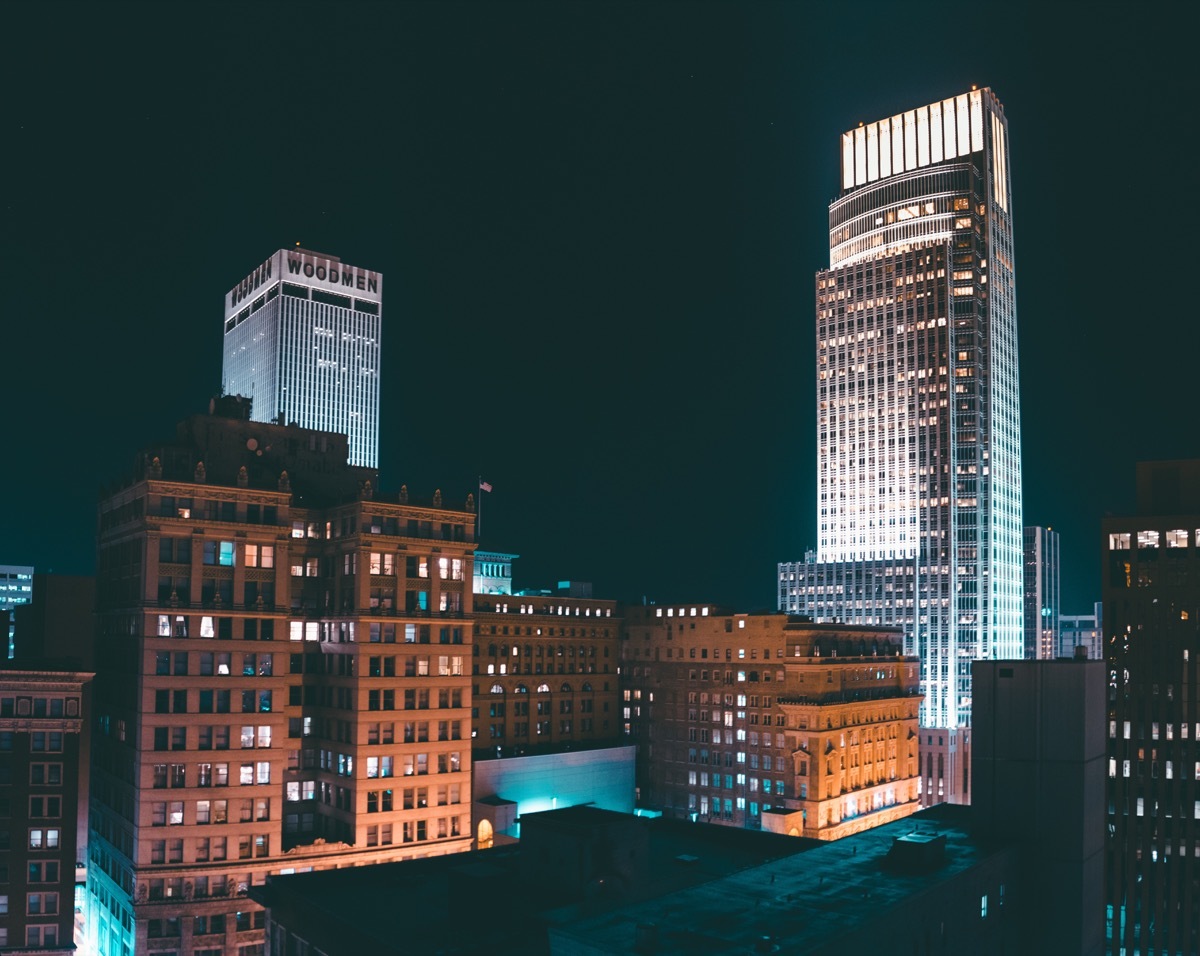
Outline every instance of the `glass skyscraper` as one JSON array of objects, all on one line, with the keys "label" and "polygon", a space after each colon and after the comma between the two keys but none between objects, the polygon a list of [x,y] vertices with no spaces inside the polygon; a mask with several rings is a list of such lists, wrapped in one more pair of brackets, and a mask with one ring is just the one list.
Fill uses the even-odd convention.
[{"label": "glass skyscraper", "polygon": [[338,258],[296,248],[280,250],[232,289],[226,297],[224,318],[223,387],[225,393],[252,397],[252,420],[297,425],[307,429],[343,433],[349,437],[351,465],[378,467],[380,346],[382,299],[382,275],[343,264]]},{"label": "glass skyscraper", "polygon": [[1005,114],[994,93],[977,89],[853,129],[842,135],[842,190],[829,208],[830,268],[816,275],[819,551],[802,561],[778,565],[779,607],[817,620],[902,626],[907,652],[921,657],[922,726],[941,729],[970,726],[972,659],[1023,657],[1021,461],[1011,187]]}]

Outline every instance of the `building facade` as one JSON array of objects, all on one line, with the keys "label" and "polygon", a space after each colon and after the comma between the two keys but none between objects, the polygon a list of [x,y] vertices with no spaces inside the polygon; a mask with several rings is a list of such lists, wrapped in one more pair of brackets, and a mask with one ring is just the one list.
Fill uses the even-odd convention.
[{"label": "building facade", "polygon": [[842,136],[842,192],[829,208],[830,267],[816,276],[819,551],[812,560],[778,565],[779,609],[828,621],[903,628],[906,652],[921,657],[922,725],[954,731],[970,723],[970,661],[1023,656],[1021,476],[1016,312],[1012,236],[1012,202],[1005,114],[995,94],[983,88],[853,129]]},{"label": "building facade", "polygon": [[261,955],[264,915],[246,894],[268,874],[390,861],[466,850],[471,845],[470,796],[473,498],[459,508],[410,499],[406,489],[386,499],[375,490],[376,471],[349,466],[346,437],[210,414],[181,424],[175,442],[146,450],[136,476],[104,494],[100,506],[98,558],[98,660],[89,875],[89,943],[100,956],[157,953]]},{"label": "building facade", "polygon": [[614,601],[546,595],[485,595],[476,595],[472,674],[473,686],[473,738],[477,759],[587,748],[623,742],[618,708],[620,699],[619,676],[622,624],[620,609]]},{"label": "building facade", "polygon": [[1077,648],[1083,647],[1088,659],[1101,660],[1106,656],[1103,639],[1103,602],[1095,602],[1093,614],[1087,615],[1060,615],[1060,644],[1059,657],[1073,657],[1078,653]]},{"label": "building facade", "polygon": [[382,277],[379,273],[343,264],[338,258],[298,248],[279,250],[232,289],[225,298],[223,334],[223,392],[252,398],[254,421],[295,424],[304,428],[348,435],[351,465],[378,466]]},{"label": "building facade", "polygon": [[520,556],[515,554],[488,551],[484,552],[477,551],[475,557],[475,570],[473,582],[473,593],[487,595],[511,595],[513,591],[512,582],[512,563]]},{"label": "building facade", "polygon": [[0,565],[0,611],[9,612],[0,616],[0,622],[4,623],[3,632],[0,636],[4,642],[3,656],[9,658],[14,656],[15,615],[12,613],[16,607],[27,604],[32,600],[34,568],[29,566]]},{"label": "building facade", "polygon": [[1200,951],[1200,751],[1200,704],[1195,690],[1200,683],[1200,461],[1140,463],[1137,472],[1137,515],[1103,519],[1103,617],[1108,675],[1108,818],[1106,854],[1107,937],[1110,953],[1192,953]]},{"label": "building facade", "polygon": [[1059,534],[1051,529],[1038,526],[1024,527],[1024,634],[1026,659],[1050,660],[1059,656],[1061,643],[1061,607]]},{"label": "building facade", "polygon": [[0,669],[0,952],[35,952],[49,956],[75,952],[73,937],[77,854],[77,822],[81,792],[85,790],[80,771],[84,687],[92,674],[51,669]]},{"label": "building facade", "polygon": [[903,655],[899,629],[811,624],[783,614],[732,614],[704,605],[676,607],[629,608],[622,662],[622,715],[626,734],[636,743],[639,802],[668,816],[830,840],[900,818],[918,809],[918,661]]}]

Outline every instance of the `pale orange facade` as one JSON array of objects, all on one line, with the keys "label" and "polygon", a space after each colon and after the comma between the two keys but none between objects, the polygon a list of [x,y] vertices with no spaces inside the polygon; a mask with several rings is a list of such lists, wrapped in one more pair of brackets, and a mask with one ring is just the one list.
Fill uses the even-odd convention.
[{"label": "pale orange facade", "polygon": [[623,660],[623,719],[627,735],[638,744],[639,801],[668,815],[831,840],[905,816],[918,809],[917,719],[920,700],[917,659],[901,655],[901,635],[898,629],[814,624],[780,614],[729,614],[709,605],[635,608],[627,613]]}]

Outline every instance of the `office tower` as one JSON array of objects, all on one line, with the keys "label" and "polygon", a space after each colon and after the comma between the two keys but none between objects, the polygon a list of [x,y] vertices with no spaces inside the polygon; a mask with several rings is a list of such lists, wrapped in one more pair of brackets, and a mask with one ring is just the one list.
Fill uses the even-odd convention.
[{"label": "office tower", "polygon": [[1197,859],[1200,855],[1200,706],[1195,690],[1200,682],[1200,461],[1139,463],[1137,470],[1136,515],[1103,519],[1103,622],[1109,678],[1108,763],[1108,835],[1106,863],[1107,925],[1110,953],[1200,953],[1200,891],[1197,886]]},{"label": "office tower", "polygon": [[1059,535],[1051,529],[1037,526],[1024,527],[1024,656],[1028,659],[1053,659],[1059,655],[1060,615],[1061,608]]},{"label": "office tower", "polygon": [[622,666],[623,720],[627,737],[638,746],[637,769],[640,804],[674,817],[832,840],[903,817],[918,809],[917,760],[918,661],[902,654],[899,629],[806,623],[782,614],[732,614],[708,605],[632,608],[627,611]]},{"label": "office tower", "polygon": [[75,952],[73,939],[77,837],[81,783],[81,732],[83,728],[83,689],[92,674],[30,665],[7,666],[0,673],[0,814],[4,818],[0,824],[0,952],[35,952],[52,956]]},{"label": "office tower", "polygon": [[371,467],[378,466],[382,275],[344,264],[337,258],[297,248],[279,250],[232,289],[225,299],[223,349],[223,392],[252,398],[252,420],[345,434],[349,437],[350,464]]},{"label": "office tower", "polygon": [[1082,647],[1088,659],[1102,660],[1106,656],[1103,641],[1103,602],[1095,602],[1093,614],[1087,615],[1060,615],[1060,645],[1059,656],[1073,657],[1078,653],[1077,648]]},{"label": "office tower", "polygon": [[4,649],[0,656],[10,658],[14,656],[15,616],[12,612],[17,606],[29,603],[32,599],[32,591],[34,568],[30,566],[22,566],[0,565],[0,611],[5,611],[9,614],[0,614],[0,622],[4,625],[3,632],[0,636],[4,641]]},{"label": "office tower", "polygon": [[779,608],[815,619],[904,628],[906,652],[921,657],[922,726],[946,729],[951,742],[970,722],[970,667],[972,659],[1023,657],[1021,473],[1011,191],[1005,114],[993,92],[983,88],[849,130],[842,137],[842,190],[829,208],[830,268],[816,275],[818,484],[819,551],[811,561],[779,564]]},{"label": "office tower", "polygon": [[238,419],[243,402],[217,402],[216,414],[195,416],[179,426],[175,441],[146,449],[133,476],[105,493],[100,503],[97,570],[98,636],[87,937],[98,956],[207,952],[251,956],[263,952],[263,913],[245,894],[270,873],[358,865],[460,851],[470,847],[471,601],[474,500],[450,508],[437,491],[429,501],[378,492],[375,470],[347,465],[346,436]]}]

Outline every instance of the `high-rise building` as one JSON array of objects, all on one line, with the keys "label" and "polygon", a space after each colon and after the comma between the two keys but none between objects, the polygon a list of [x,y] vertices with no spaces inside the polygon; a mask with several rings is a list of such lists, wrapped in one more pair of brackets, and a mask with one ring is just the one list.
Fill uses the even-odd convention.
[{"label": "high-rise building", "polygon": [[733,614],[708,605],[628,608],[622,664],[622,718],[626,736],[637,745],[637,779],[641,804],[671,817],[832,840],[909,815],[918,808],[917,712],[919,703],[917,661],[901,653],[901,634],[895,629],[808,623],[782,614]]},{"label": "high-rise building", "polygon": [[1110,953],[1200,953],[1200,890],[1197,865],[1200,849],[1200,708],[1196,690],[1200,680],[1200,461],[1140,463],[1137,470],[1136,515],[1103,519],[1103,625],[1109,677],[1107,846],[1106,861],[1107,931]]},{"label": "high-rise building", "polygon": [[1024,527],[1024,655],[1026,659],[1050,660],[1059,657],[1061,600],[1060,583],[1060,557],[1059,534],[1051,529],[1038,526]]},{"label": "high-rise building", "polygon": [[830,268],[816,275],[818,486],[819,550],[812,560],[778,565],[779,607],[820,620],[903,628],[906,652],[921,657],[922,726],[948,729],[949,738],[971,723],[971,660],[1023,657],[1021,471],[1011,186],[1005,113],[991,89],[975,90],[852,129],[842,135],[842,190],[829,208]]},{"label": "high-rise building", "polygon": [[88,880],[88,939],[98,956],[187,952],[256,956],[263,952],[263,913],[245,894],[272,873],[364,864],[456,852],[471,847],[471,715],[473,498],[451,508],[437,491],[429,501],[378,492],[375,470],[348,466],[346,436],[213,415],[194,416],[179,427],[176,440],[144,451],[135,474],[100,500],[97,566],[98,642]]},{"label": "high-rise building", "polygon": [[345,434],[349,437],[350,464],[371,467],[378,466],[382,277],[379,273],[347,265],[337,258],[297,248],[279,250],[234,287],[224,300],[223,389],[226,394],[252,398],[252,420]]}]

